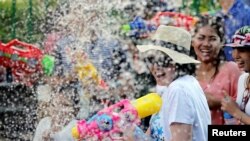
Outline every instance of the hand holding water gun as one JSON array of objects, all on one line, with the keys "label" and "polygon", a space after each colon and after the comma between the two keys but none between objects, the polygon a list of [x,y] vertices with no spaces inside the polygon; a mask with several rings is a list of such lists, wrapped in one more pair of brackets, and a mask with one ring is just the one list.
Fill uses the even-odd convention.
[{"label": "hand holding water gun", "polygon": [[40,49],[33,45],[32,45],[15,39],[5,44],[4,43],[0,43],[0,65],[11,69],[13,75],[17,81],[22,81],[23,78],[24,80],[24,76],[26,77],[31,75],[31,74],[43,72],[44,74],[49,75],[53,72],[54,66],[54,57],[48,55],[44,55]]},{"label": "hand holding water gun", "polygon": [[160,109],[162,104],[162,100],[158,94],[154,93],[151,93],[136,100],[132,101],[125,99],[100,111],[89,120],[88,121],[82,120],[78,122],[76,126],[72,129],[72,135],[75,139],[82,140],[91,140],[89,139],[96,140],[103,140],[107,139],[112,140],[123,140],[123,137],[120,136],[123,134],[124,127],[129,124],[130,125],[134,124],[138,125],[140,123],[140,119],[141,119],[148,116],[158,112]]}]

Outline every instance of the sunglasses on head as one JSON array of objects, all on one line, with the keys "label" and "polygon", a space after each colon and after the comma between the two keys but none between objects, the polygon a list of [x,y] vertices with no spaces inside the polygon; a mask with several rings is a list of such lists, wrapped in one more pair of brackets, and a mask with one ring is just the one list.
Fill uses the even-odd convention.
[{"label": "sunglasses on head", "polygon": [[145,61],[148,66],[150,66],[156,64],[161,67],[168,67],[169,65],[170,63],[171,65],[172,60],[168,57],[167,56],[161,57],[149,56],[145,58]]}]

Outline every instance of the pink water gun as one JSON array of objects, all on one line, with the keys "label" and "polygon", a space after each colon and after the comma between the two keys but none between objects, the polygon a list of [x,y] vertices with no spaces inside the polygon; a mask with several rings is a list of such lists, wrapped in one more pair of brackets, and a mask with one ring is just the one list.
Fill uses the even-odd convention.
[{"label": "pink water gun", "polygon": [[72,128],[72,135],[75,139],[82,140],[123,140],[123,137],[120,136],[123,134],[122,128],[126,127],[125,126],[134,124],[139,125],[140,123],[140,119],[141,119],[148,116],[158,112],[160,110],[162,103],[162,101],[159,95],[155,93],[151,93],[136,100],[132,101],[126,100],[128,99],[123,100],[100,111],[89,120],[88,121],[82,120],[78,122],[76,126]]}]

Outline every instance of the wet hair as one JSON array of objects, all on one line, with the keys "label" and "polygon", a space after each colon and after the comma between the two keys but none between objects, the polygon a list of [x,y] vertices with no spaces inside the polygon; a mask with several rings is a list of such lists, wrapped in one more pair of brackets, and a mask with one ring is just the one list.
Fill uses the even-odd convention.
[{"label": "wet hair", "polygon": [[213,16],[213,17],[207,15],[205,16],[200,16],[198,21],[195,25],[194,30],[194,34],[196,34],[199,30],[199,29],[203,27],[208,26],[212,27],[220,38],[221,42],[225,43],[225,33],[224,22],[222,18],[217,16]]},{"label": "wet hair", "polygon": [[[196,67],[195,64],[190,64],[192,63],[188,64],[181,64],[175,63],[175,69],[176,75],[174,79],[174,80],[182,76],[187,75],[194,75]],[[148,64],[147,67],[149,68]]]},{"label": "wet hair", "polygon": [[178,64],[177,62],[176,66],[177,78],[184,75],[194,75],[195,74],[196,66],[196,65],[192,63],[188,64]]},{"label": "wet hair", "polygon": [[[214,29],[216,33],[219,37],[221,42],[224,43],[225,41],[225,33],[224,22],[222,18],[217,16],[212,17],[207,15],[205,16],[201,16],[200,15],[199,20],[195,25],[194,32],[194,36],[198,32],[200,28],[207,26],[208,26]],[[215,73],[213,77],[215,77],[217,74],[219,70],[219,66],[222,62],[226,61],[226,58],[223,49],[221,48],[215,61],[214,64],[216,68],[216,69]],[[197,60],[197,55],[196,55],[193,47],[191,47],[190,54],[190,56],[192,56],[196,58]]]},{"label": "wet hair", "polygon": [[[181,64],[175,63],[176,67],[177,78],[184,75],[194,75],[195,71],[195,67],[196,65],[192,63],[186,64]],[[169,42],[164,42],[160,41],[160,44],[162,46],[164,46],[168,48],[176,51],[180,53],[182,53],[188,55],[190,54],[190,51],[185,48],[181,46],[179,46],[175,44],[173,44]],[[169,56],[164,53],[164,54],[170,58]],[[155,44],[159,44],[159,42],[157,43]],[[155,42],[157,42],[156,40]]]},{"label": "wet hair", "polygon": [[[182,76],[187,75],[194,75],[196,67],[196,65],[192,63],[188,64],[182,64],[174,63],[174,62],[168,55],[161,51],[158,51],[162,53],[160,54],[164,54],[164,61],[167,61],[167,64],[166,62],[167,65],[162,65],[164,66],[162,67],[167,67],[167,66],[170,63],[174,64],[175,66],[176,77],[174,78],[176,79]],[[149,58],[147,57],[145,57],[144,60],[144,62],[146,62],[148,69],[149,67],[149,66],[147,62],[150,60],[146,60]],[[171,47],[176,46],[173,48],[178,48],[177,45],[171,44]],[[156,54],[155,57],[157,57]],[[157,55],[159,54],[158,52]]]}]

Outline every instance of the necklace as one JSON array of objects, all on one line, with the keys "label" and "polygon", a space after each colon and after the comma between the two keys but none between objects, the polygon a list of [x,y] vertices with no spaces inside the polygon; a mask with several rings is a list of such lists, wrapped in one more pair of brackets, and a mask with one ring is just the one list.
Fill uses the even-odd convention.
[{"label": "necklace", "polygon": [[250,94],[249,90],[246,88],[243,94],[243,97],[240,105],[240,109],[244,112],[245,112],[245,109],[247,104],[249,100]]}]

